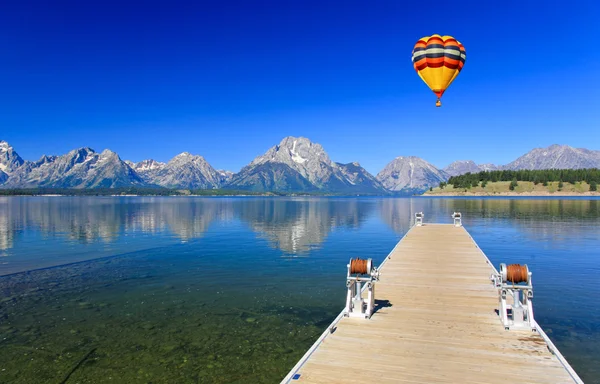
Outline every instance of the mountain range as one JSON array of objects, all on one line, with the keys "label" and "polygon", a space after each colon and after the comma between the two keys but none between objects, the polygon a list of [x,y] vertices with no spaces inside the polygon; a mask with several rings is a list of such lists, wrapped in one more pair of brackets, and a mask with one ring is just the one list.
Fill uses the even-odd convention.
[{"label": "mountain range", "polygon": [[456,176],[470,172],[477,173],[482,171],[501,170],[529,170],[552,169],[570,169],[593,168],[600,168],[600,151],[580,148],[576,148],[566,145],[559,145],[555,144],[545,148],[535,148],[524,155],[505,165],[499,166],[492,164],[475,164],[472,160],[462,161],[455,161],[442,170],[450,176]]},{"label": "mountain range", "polygon": [[35,162],[23,160],[8,142],[0,141],[0,188],[87,188],[158,187],[193,190],[200,189],[223,189],[257,191],[342,193],[347,194],[385,194],[392,193],[409,194],[418,193],[455,175],[491,170],[600,168],[600,151],[572,147],[565,145],[555,145],[545,148],[536,148],[506,165],[477,164],[469,160],[454,162],[443,169],[439,169],[421,158],[413,156],[400,156],[394,159],[374,177],[357,162],[344,164],[332,161],[322,146],[303,137],[287,137],[244,167],[237,173],[213,168],[202,156],[183,152],[166,163],[148,159],[137,163],[121,159],[118,154],[107,149],[99,153],[90,148],[79,148],[59,156],[43,156]]}]

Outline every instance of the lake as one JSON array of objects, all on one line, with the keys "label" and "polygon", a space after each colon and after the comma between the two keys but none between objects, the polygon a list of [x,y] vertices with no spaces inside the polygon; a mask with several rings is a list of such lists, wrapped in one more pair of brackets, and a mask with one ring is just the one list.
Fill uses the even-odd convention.
[{"label": "lake", "polygon": [[300,198],[94,197],[0,197],[0,383],[278,383],[344,307],[346,264],[351,257],[372,258],[378,265],[410,227],[415,212],[424,211],[426,222],[450,223],[453,210],[462,212],[463,224],[497,268],[501,262],[527,264],[533,273],[535,318],[586,383],[600,382],[600,198]]}]

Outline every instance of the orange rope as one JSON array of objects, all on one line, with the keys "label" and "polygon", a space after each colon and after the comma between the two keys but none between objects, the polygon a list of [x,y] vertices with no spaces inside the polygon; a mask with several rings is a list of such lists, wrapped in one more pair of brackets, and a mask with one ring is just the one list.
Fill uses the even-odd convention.
[{"label": "orange rope", "polygon": [[350,271],[351,274],[368,274],[367,266],[368,260],[365,260],[357,258],[351,260]]},{"label": "orange rope", "polygon": [[527,267],[523,265],[517,264],[512,264],[507,266],[507,281],[514,283],[527,282],[528,278],[528,274]]}]

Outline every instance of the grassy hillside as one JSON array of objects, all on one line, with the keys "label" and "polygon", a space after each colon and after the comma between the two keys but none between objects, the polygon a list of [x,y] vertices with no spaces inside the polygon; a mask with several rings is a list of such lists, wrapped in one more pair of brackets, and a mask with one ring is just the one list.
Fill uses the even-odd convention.
[{"label": "grassy hillside", "polygon": [[442,189],[437,187],[430,191],[425,192],[424,195],[498,195],[528,195],[532,196],[559,195],[589,195],[600,196],[600,193],[596,191],[591,192],[589,184],[585,182],[568,183],[564,182],[561,189],[558,182],[548,182],[546,187],[541,183],[536,184],[530,181],[519,181],[512,191],[510,188],[511,181],[499,181],[497,182],[488,182],[483,188],[481,182],[476,186],[472,186],[464,188],[455,188],[451,185],[447,185]]}]

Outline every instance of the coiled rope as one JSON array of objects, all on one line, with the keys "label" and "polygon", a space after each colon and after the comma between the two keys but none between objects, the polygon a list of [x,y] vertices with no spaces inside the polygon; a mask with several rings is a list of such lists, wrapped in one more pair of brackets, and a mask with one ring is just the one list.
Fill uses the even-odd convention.
[{"label": "coiled rope", "polygon": [[528,282],[528,269],[526,265],[515,264],[511,264],[507,266],[506,276],[507,274],[507,280],[513,283]]},{"label": "coiled rope", "polygon": [[351,274],[368,274],[370,271],[367,270],[368,262],[368,260],[361,259],[357,258],[351,260],[350,271]]}]

